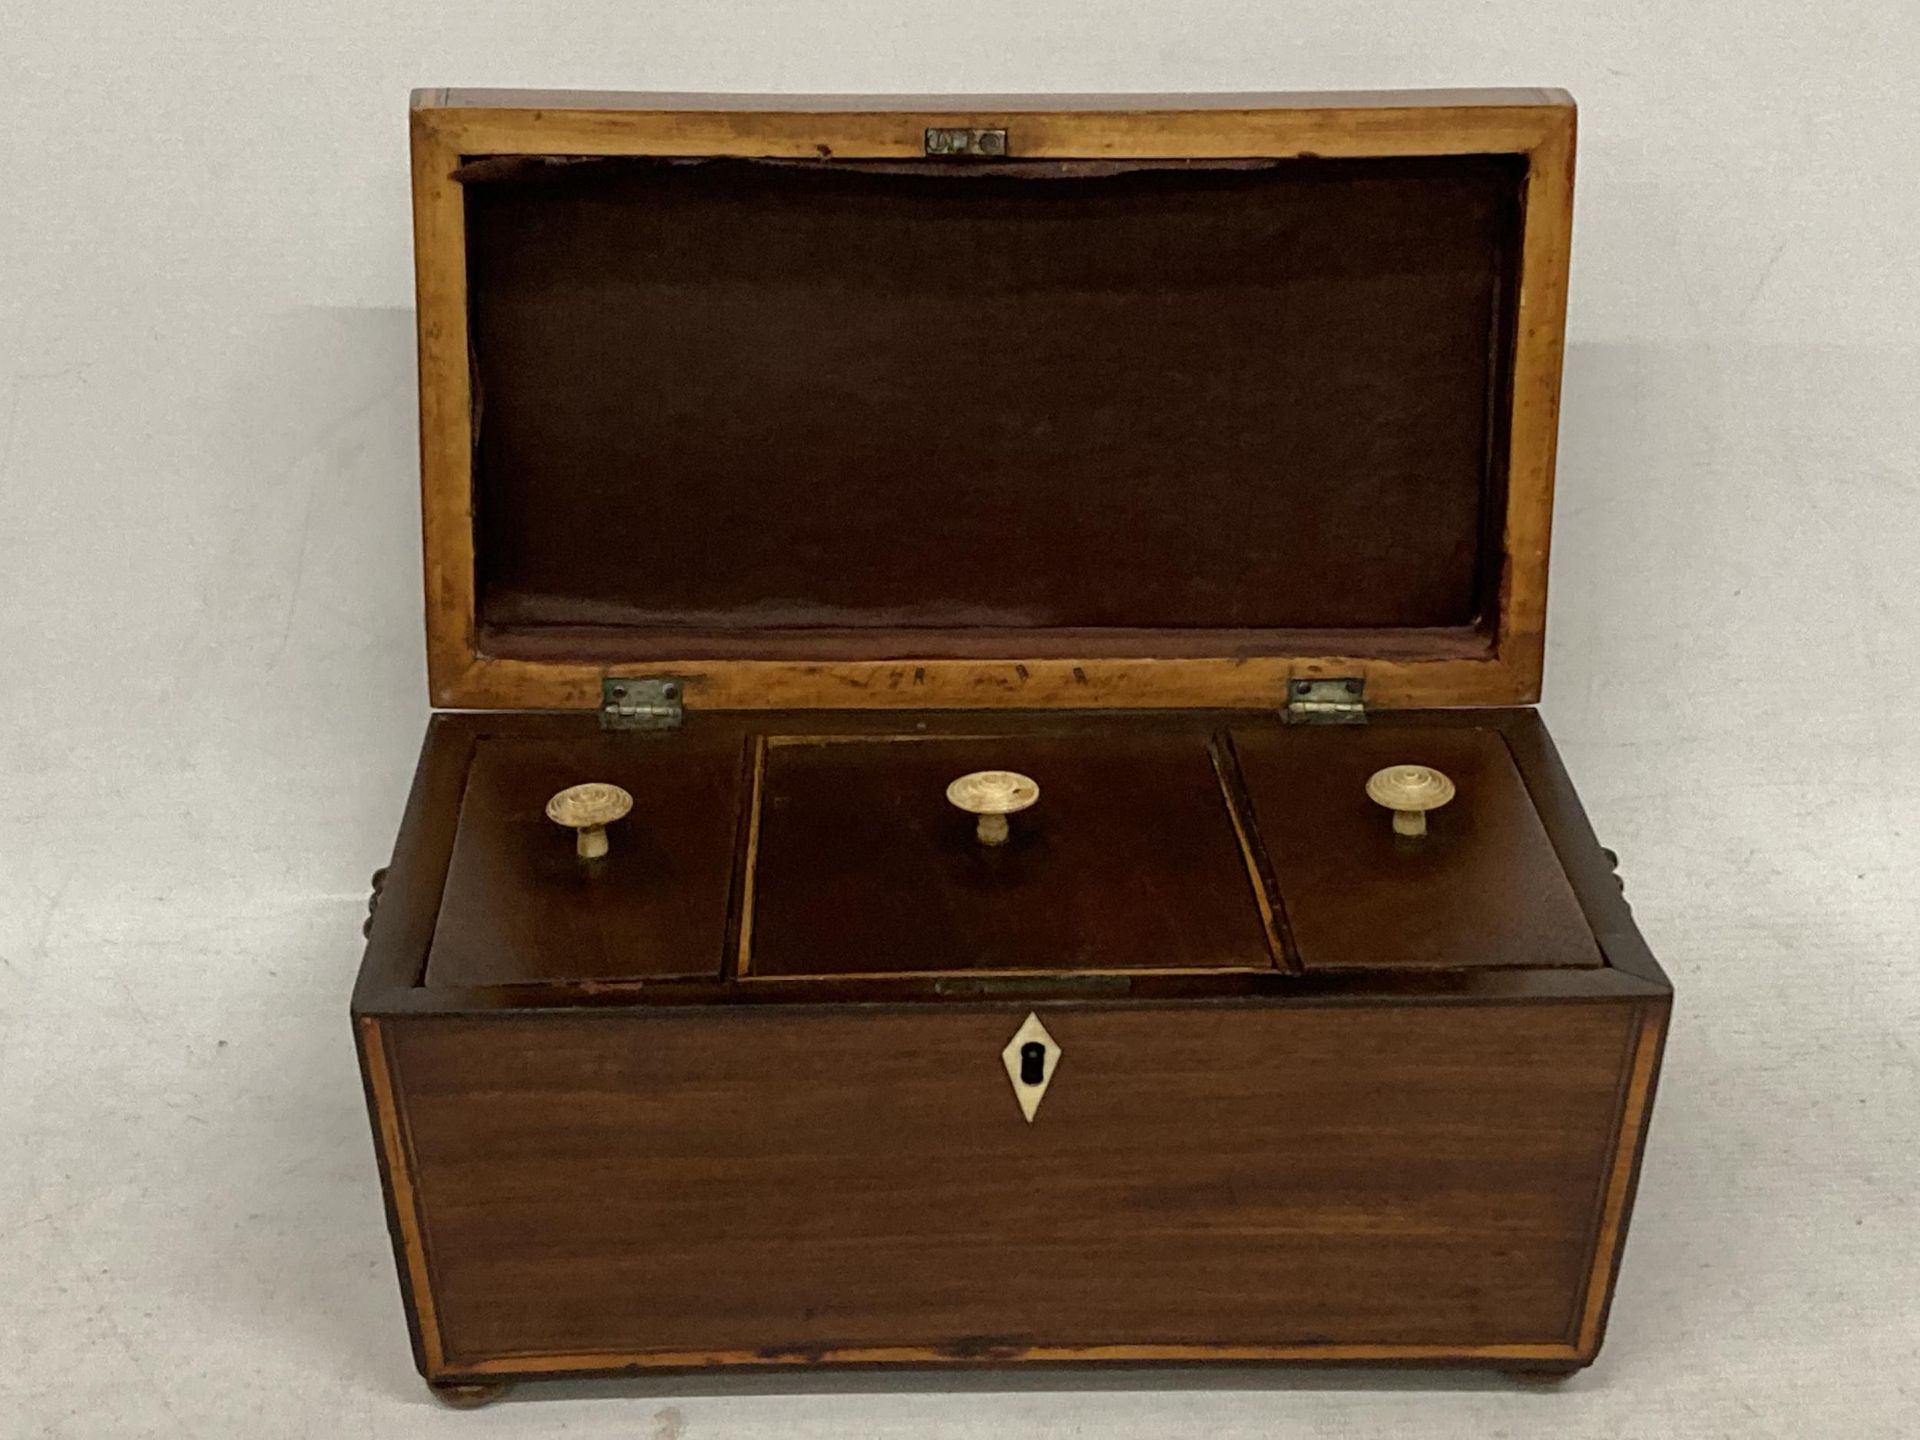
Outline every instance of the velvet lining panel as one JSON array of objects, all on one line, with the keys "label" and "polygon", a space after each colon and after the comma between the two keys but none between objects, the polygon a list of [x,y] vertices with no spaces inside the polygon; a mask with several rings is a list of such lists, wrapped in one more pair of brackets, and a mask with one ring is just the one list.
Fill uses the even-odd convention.
[{"label": "velvet lining panel", "polygon": [[464,172],[475,397],[475,533],[480,625],[495,653],[586,654],[637,644],[780,655],[825,635],[926,656],[968,653],[980,632],[1074,633],[1077,654],[1139,653],[1142,633],[1184,633],[1204,654],[1259,650],[1258,631],[1469,631],[1490,611],[1499,577],[1499,533],[1524,160],[1511,155],[1218,165],[863,165],[629,159],[472,165]]}]

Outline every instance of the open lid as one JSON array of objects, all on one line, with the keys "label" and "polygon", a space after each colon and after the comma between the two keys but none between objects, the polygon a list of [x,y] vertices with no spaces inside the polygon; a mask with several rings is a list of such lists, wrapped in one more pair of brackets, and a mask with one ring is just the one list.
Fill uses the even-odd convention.
[{"label": "open lid", "polygon": [[1526,703],[1538,698],[1571,205],[1574,108],[1563,92],[1530,90],[1174,100],[708,98],[433,91],[416,94],[413,123],[428,637],[433,700],[452,707],[597,707],[608,676],[677,676],[689,706],[1280,706],[1290,679],[1358,677],[1369,705]]}]

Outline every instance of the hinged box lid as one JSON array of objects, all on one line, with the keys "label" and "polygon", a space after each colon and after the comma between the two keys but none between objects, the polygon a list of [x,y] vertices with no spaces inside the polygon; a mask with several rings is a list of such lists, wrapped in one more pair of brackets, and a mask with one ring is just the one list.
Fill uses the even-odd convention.
[{"label": "hinged box lid", "polygon": [[601,707],[610,676],[673,682],[687,707],[1285,707],[1299,681],[1357,679],[1369,706],[1530,703],[1539,691],[1572,189],[1574,106],[1561,91],[1181,98],[828,100],[422,91],[413,115],[428,642],[434,702],[455,707]]}]

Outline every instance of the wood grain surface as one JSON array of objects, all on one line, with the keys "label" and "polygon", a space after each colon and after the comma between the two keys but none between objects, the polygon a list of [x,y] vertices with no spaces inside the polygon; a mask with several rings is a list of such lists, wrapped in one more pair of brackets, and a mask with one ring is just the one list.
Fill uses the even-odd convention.
[{"label": "wood grain surface", "polygon": [[[354,1012],[403,1287],[421,1371],[439,1382],[664,1367],[1246,1360],[1577,1367],[1597,1352],[1625,1237],[1670,1000],[1542,725],[1531,711],[1385,713],[1364,730],[1301,730],[1251,714],[936,713],[914,723],[937,747],[1116,746],[1187,802],[1202,791],[1229,802],[1240,886],[1280,889],[1239,750],[1280,754],[1283,799],[1387,752],[1451,765],[1477,794],[1522,795],[1551,857],[1477,872],[1482,902],[1496,914],[1525,898],[1507,883],[1556,863],[1574,897],[1574,923],[1606,963],[1141,970],[1080,987],[1070,971],[970,980],[964,972],[561,979],[570,957],[549,951],[545,979],[420,984],[445,907],[539,908],[522,896],[449,886],[475,757],[493,751],[531,816],[548,766],[617,765],[637,797],[661,793],[661,771],[713,776],[779,749],[905,750],[897,716],[848,710],[774,716],[695,714],[679,734],[604,736],[587,713],[436,716],[372,927]],[[1032,1007],[1064,1048],[1035,1124],[1023,1120],[998,1053]],[[754,843],[714,790],[709,869],[738,876]],[[1430,922],[1390,906],[1366,917],[1391,942]],[[711,893],[733,892],[727,947],[738,944],[740,887],[717,880]],[[1165,756],[1211,755],[1216,773],[1198,778]],[[757,742],[770,729],[830,743],[771,748]]]},{"label": "wood grain surface", "polygon": [[[743,793],[740,744],[689,737],[670,748],[638,746],[621,736],[591,733],[564,743],[487,738],[476,745],[459,809],[457,833],[425,975],[430,986],[462,986],[558,979],[581,981],[718,975],[723,951],[737,824]],[[544,814],[549,797],[568,786],[594,780],[620,785],[636,797],[633,812],[610,827],[611,852],[596,861],[577,858],[573,835]]]},{"label": "wood grain surface", "polygon": [[[1350,727],[1234,730],[1234,746],[1283,910],[1304,968],[1597,967],[1603,960],[1506,743],[1495,729],[1460,727],[1422,730]],[[1419,839],[1394,834],[1389,813],[1366,795],[1367,778],[1384,767],[1408,763],[1433,766],[1456,783],[1455,799],[1428,815],[1428,833]]]},{"label": "wood grain surface", "polygon": [[855,1016],[781,1010],[727,1023],[693,1013],[658,1019],[420,1020],[388,1028],[413,1170],[411,1196],[447,1371],[546,1372],[699,1356],[760,1364],[895,1348],[960,1362],[1089,1347],[1098,1350],[1322,1348],[1330,1358],[1506,1351],[1543,1358],[1576,1356],[1616,1178],[1627,1073],[1641,1027],[1631,1004],[1300,1010],[1269,1007],[1049,1008],[1045,1019],[1064,1052],[1036,1123],[1023,1121],[998,1056],[1023,1011],[964,1007]]},{"label": "wood grain surface", "polygon": [[[1084,723],[1075,735],[962,738],[924,734],[836,740],[773,736],[767,753],[753,866],[751,929],[740,958],[740,973],[760,976],[969,971],[1075,971],[1270,967],[1276,962],[1203,729],[1172,737]],[[946,803],[947,782],[968,771],[1015,769],[1039,782],[1040,804],[1011,818],[1009,843],[987,848],[976,839],[974,818]]]},{"label": "wood grain surface", "polygon": [[[596,97],[528,107],[515,98],[432,92],[417,98],[413,127],[429,669],[436,704],[483,707],[595,706],[603,674],[678,673],[694,708],[1277,705],[1289,677],[1363,675],[1375,705],[1526,703],[1538,697],[1571,206],[1574,108],[1561,92],[1524,92],[1252,98],[1243,105],[1065,102],[1051,110],[984,100],[807,102],[809,108],[682,97]],[[1487,561],[1491,607],[1470,634],[1423,630],[1256,632],[1222,639],[1215,654],[1143,653],[1137,636],[1093,631],[1076,654],[1008,640],[999,652],[944,659],[916,653],[911,628],[888,640],[885,657],[819,655],[675,652],[670,663],[641,639],[591,659],[494,654],[478,626],[466,211],[455,171],[466,157],[556,154],[902,159],[919,157],[928,123],[1015,126],[1017,158],[1040,161],[1501,155],[1524,156],[1523,227],[1510,359],[1502,368],[1494,469],[1504,478]]]},{"label": "wood grain surface", "polygon": [[[1281,993],[1292,996],[1664,994],[1664,987],[1543,729],[1531,711],[1387,712],[1365,727],[1287,727],[1277,717],[1207,712],[928,714],[906,730],[887,712],[694,715],[683,732],[607,736],[590,714],[450,715],[433,722],[417,789],[371,929],[362,1003],[379,1010],[597,1003],[738,1003],[854,997],[883,982],[891,993],[959,993],[965,975],[1026,975],[1020,993],[1068,992],[1103,968],[1131,993],[1143,995]],[[1004,857],[983,857],[942,797],[947,768],[1015,753],[1044,755],[1057,783]],[[1399,842],[1361,789],[1371,764],[1438,756],[1467,784],[1424,842]],[[604,771],[637,795],[608,861],[582,865],[539,808],[561,783]],[[768,754],[799,788],[763,798]],[[915,743],[940,773],[912,776]],[[752,988],[731,984],[744,954]],[[772,816],[769,850],[761,855],[762,816]]]}]

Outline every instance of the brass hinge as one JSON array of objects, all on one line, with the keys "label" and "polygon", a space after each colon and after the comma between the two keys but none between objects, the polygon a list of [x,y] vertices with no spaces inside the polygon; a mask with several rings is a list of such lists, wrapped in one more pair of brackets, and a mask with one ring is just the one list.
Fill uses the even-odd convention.
[{"label": "brass hinge", "polygon": [[1008,132],[1003,128],[960,128],[928,127],[924,136],[925,155],[930,156],[987,158],[1000,158],[1008,155]]},{"label": "brass hinge", "polygon": [[607,677],[602,681],[602,701],[599,712],[601,729],[617,731],[666,731],[680,728],[683,718],[683,682],[675,677]]},{"label": "brass hinge", "polygon": [[1356,677],[1290,679],[1285,717],[1289,723],[1310,724],[1365,724],[1364,679]]}]

